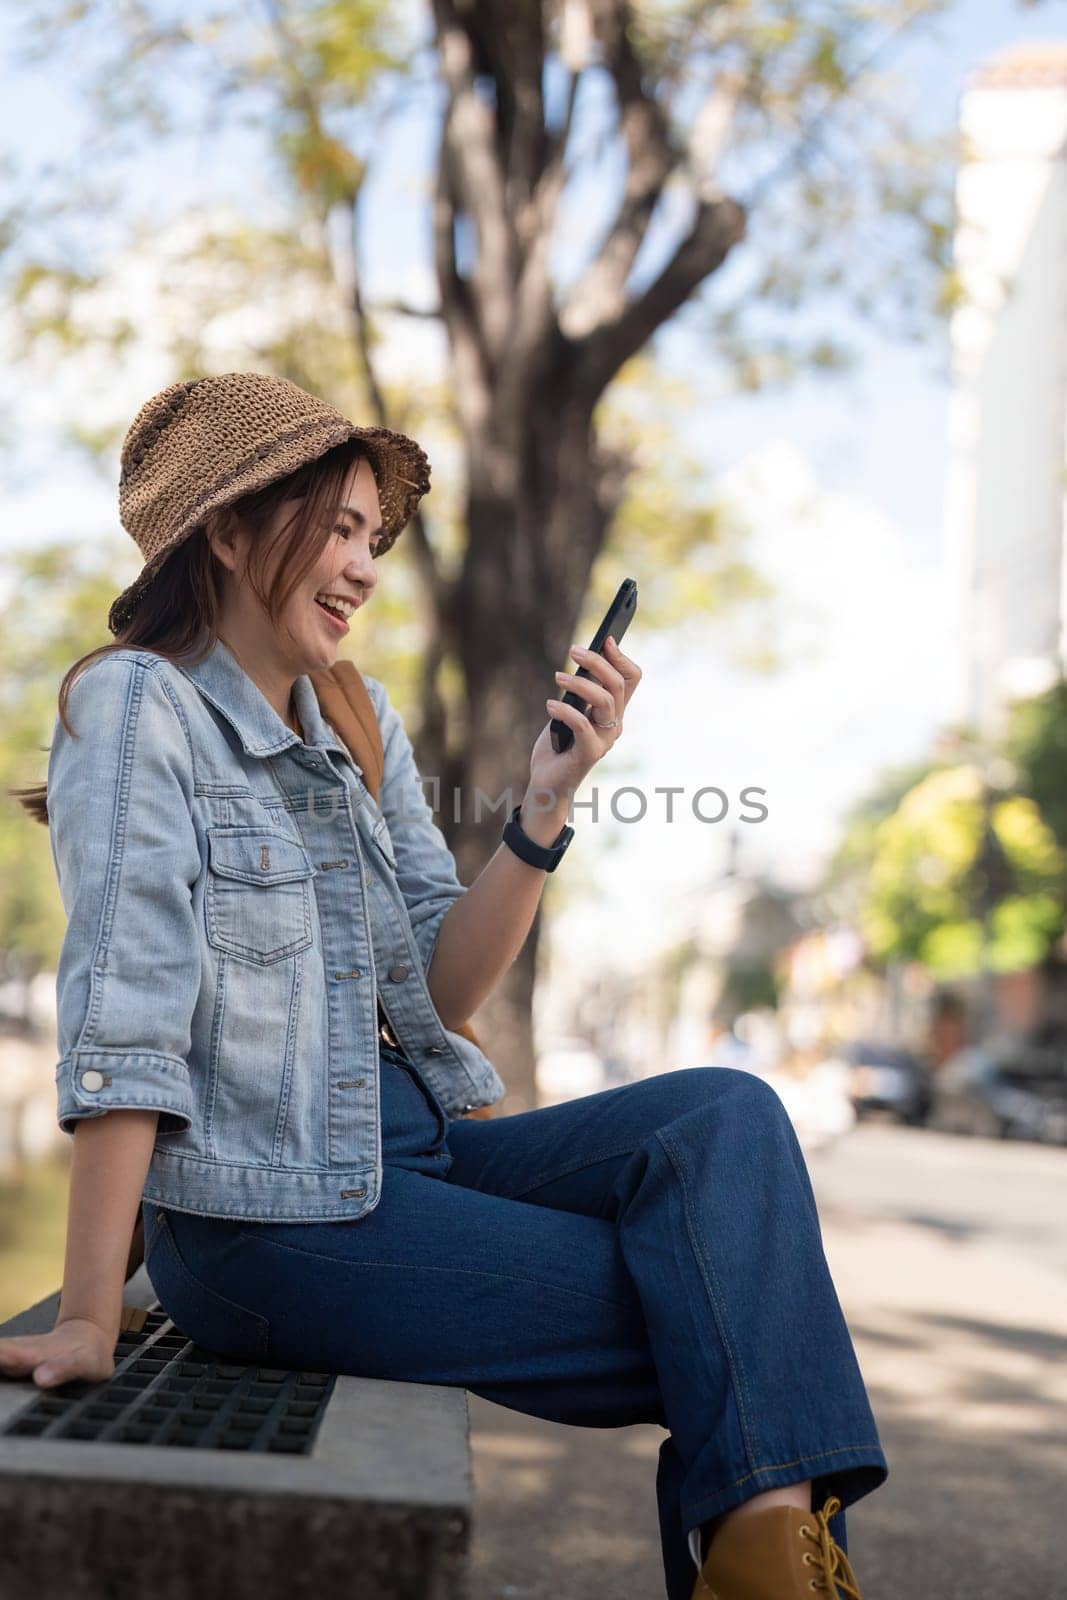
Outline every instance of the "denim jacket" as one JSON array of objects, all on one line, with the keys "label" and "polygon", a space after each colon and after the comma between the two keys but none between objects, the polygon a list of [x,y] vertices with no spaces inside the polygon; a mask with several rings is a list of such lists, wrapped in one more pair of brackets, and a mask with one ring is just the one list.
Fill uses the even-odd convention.
[{"label": "denim jacket", "polygon": [[379,806],[362,783],[361,770],[324,720],[309,677],[297,677],[293,692],[304,740],[286,725],[220,639],[199,665],[175,665],[141,648],[116,651],[84,668],[69,692],[68,715],[79,736],[72,740],[56,717],[48,769],[51,848],[68,923],[57,972],[59,1126],[72,1136],[77,1121],[116,1108],[154,1108],[160,1115],[143,1197],[178,1210],[222,1217],[298,1222],[359,1217],[377,1204],[382,1182],[377,995],[394,1034],[451,1116],[500,1100],[505,1087],[481,1049],[441,1024],[425,982],[443,918],[464,889],[422,787],[410,742],[380,680],[364,678],[382,726],[384,767]]}]

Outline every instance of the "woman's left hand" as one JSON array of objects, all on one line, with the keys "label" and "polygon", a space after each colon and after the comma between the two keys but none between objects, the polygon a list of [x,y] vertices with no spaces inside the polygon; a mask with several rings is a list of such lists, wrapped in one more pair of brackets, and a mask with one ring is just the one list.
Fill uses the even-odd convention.
[{"label": "woman's left hand", "polygon": [[551,794],[561,803],[568,800],[594,765],[613,747],[623,733],[623,714],[642,677],[641,669],[609,638],[605,643],[603,655],[573,646],[572,657],[593,676],[588,678],[561,672],[556,674],[559,694],[572,690],[589,703],[589,713],[563,703],[548,702],[550,717],[566,723],[574,730],[574,740],[567,750],[556,752],[551,743],[550,723],[541,731],[531,752],[530,787]]}]

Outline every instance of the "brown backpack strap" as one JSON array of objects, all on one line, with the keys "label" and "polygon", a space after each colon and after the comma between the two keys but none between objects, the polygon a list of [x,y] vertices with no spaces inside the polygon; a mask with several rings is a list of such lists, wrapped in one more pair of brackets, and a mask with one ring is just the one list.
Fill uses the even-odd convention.
[{"label": "brown backpack strap", "polygon": [[[368,691],[360,673],[350,660],[340,660],[331,667],[309,674],[322,714],[361,769],[366,787],[376,801],[379,797],[384,767],[384,754],[380,726]],[[479,1041],[470,1024],[465,1023],[454,1030],[480,1048]],[[490,1116],[491,1108],[485,1107],[471,1116]]]},{"label": "brown backpack strap", "polygon": [[373,703],[360,673],[351,661],[341,659],[331,667],[310,674],[324,720],[329,722],[337,736],[345,745],[362,771],[364,783],[374,799],[378,801],[384,766],[384,755],[380,728]]}]

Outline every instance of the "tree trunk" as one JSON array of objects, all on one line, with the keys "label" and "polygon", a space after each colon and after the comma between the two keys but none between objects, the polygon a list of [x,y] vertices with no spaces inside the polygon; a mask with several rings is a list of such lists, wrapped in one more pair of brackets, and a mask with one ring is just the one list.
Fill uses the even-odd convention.
[{"label": "tree trunk", "polygon": [[[566,663],[596,556],[621,492],[620,462],[598,453],[587,407],[575,402],[561,412],[556,396],[564,385],[549,379],[533,393],[524,392],[524,416],[502,436],[499,415],[487,418],[484,439],[475,444],[467,513],[470,537],[455,596],[454,644],[465,674],[467,739],[451,785],[441,791],[442,824],[464,883],[471,883],[499,846],[502,826],[527,789],[531,748],[549,716],[544,700],[557,691],[552,671]],[[506,1112],[536,1105],[532,1005],[540,927],[540,909],[522,953],[472,1022],[509,1089]]]},{"label": "tree trunk", "polygon": [[[541,0],[432,0],[438,58],[447,97],[440,142],[433,209],[434,256],[441,311],[448,335],[451,387],[467,465],[467,543],[460,573],[438,608],[429,661],[459,660],[464,680],[466,718],[445,752],[440,704],[431,679],[423,684],[425,740],[417,751],[449,779],[443,786],[441,822],[464,882],[471,883],[497,848],[506,814],[526,791],[531,748],[548,717],[545,701],[556,689],[552,671],[565,666],[594,566],[621,497],[626,464],[599,451],[592,424],[595,405],[621,368],[719,265],[744,231],[743,209],[713,185],[700,184],[689,228],[655,278],[631,298],[627,282],[666,182],[685,154],[671,143],[668,117],[646,81],[624,0],[597,0],[586,9],[603,64],[614,80],[630,169],[617,213],[598,258],[557,307],[551,257],[582,64],[570,59],[566,113],[549,129],[542,90],[550,17]],[[524,949],[473,1023],[518,1104],[535,1105],[531,1006],[540,920],[536,920]],[[469,271],[457,249],[460,225],[477,240]],[[433,565],[423,551],[423,580],[433,582]]]}]

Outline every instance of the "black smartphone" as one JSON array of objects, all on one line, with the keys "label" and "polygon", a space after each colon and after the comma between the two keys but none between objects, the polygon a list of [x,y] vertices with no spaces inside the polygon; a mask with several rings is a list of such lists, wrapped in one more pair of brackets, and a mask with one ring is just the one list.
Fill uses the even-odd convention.
[{"label": "black smartphone", "polygon": [[[621,584],[589,646],[590,650],[604,655],[603,646],[609,634],[619,645],[637,609],[637,581],[628,577]],[[559,754],[571,746],[574,736],[572,728],[562,720],[553,717],[550,724],[550,735],[553,749]],[[574,691],[569,690],[561,697],[562,703],[577,707],[587,716],[591,705]],[[592,674],[584,667],[579,667],[574,676],[590,678]]]}]

